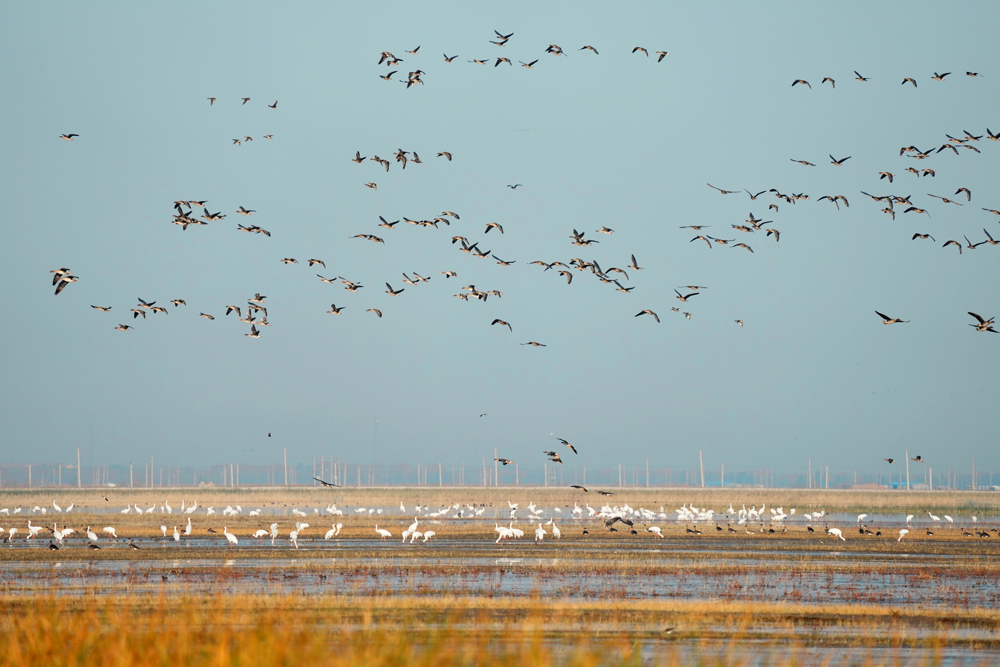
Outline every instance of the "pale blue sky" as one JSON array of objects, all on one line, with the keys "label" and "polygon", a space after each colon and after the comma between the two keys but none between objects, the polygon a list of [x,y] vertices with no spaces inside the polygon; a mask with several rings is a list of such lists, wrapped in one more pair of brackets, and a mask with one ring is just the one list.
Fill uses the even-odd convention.
[{"label": "pale blue sky", "polygon": [[[1000,237],[999,188],[1000,142],[918,161],[898,155],[900,146],[938,147],[951,136],[1000,130],[996,3],[823,3],[503,3],[313,3],[292,10],[262,3],[17,4],[1,18],[0,181],[5,204],[1,270],[5,296],[0,363],[0,458],[5,463],[69,460],[78,445],[95,461],[145,460],[153,452],[163,464],[266,463],[332,453],[354,462],[477,462],[495,448],[524,467],[540,467],[558,435],[580,446],[579,464],[694,466],[701,448],[709,467],[803,469],[807,457],[836,469],[875,470],[884,457],[921,452],[938,470],[997,467],[998,335],[971,330],[967,311],[1000,316],[1000,248],[988,245],[960,254],[943,241]],[[582,258],[625,268],[633,252],[644,270],[630,273],[628,296],[575,271],[573,284],[528,262]],[[176,199],[204,199],[227,219],[184,231],[169,223]],[[266,293],[271,325],[257,341],[224,308]],[[931,214],[886,216],[860,192],[906,195]],[[378,217],[429,219],[445,209],[462,216],[449,227],[378,229]],[[401,169],[349,162],[355,151],[390,159],[397,148],[418,152],[424,164]],[[690,242],[689,224],[709,224],[708,234],[748,242],[755,252]],[[805,192],[812,198],[792,206],[772,197],[722,196],[705,183],[735,190]],[[133,323],[128,312],[138,298],[189,305]],[[752,212],[782,231],[781,241],[731,230]],[[517,263],[509,268],[459,252],[454,233]],[[450,296],[467,284],[504,291],[504,298],[468,304]],[[574,227],[591,235],[604,224],[617,231],[587,249],[569,244]],[[65,265],[81,278],[56,298],[48,271]],[[383,49],[405,59],[391,83],[376,64]],[[363,282],[356,295],[318,281],[316,272]],[[674,300],[672,288],[690,283],[709,287],[685,305]],[[630,53],[634,45],[672,53],[663,62]],[[419,67],[425,84],[407,89],[397,81]],[[273,237],[238,233],[236,223],[264,226]],[[401,283],[404,270],[433,278],[417,287]],[[503,49],[489,43],[494,29],[515,35]],[[849,198],[849,210],[816,200],[836,193]],[[883,327],[875,309],[912,322]],[[902,171],[910,165],[938,170],[922,179]],[[383,293],[386,281],[407,290],[396,299]],[[385,246],[347,237],[378,233]],[[505,235],[482,233],[490,221],[502,223]],[[928,192],[962,201],[962,208],[927,197]],[[326,271],[306,267],[310,256],[326,260]],[[489,325],[497,316],[512,323],[513,332]],[[932,233],[937,242],[909,240],[914,232]],[[340,317],[326,314],[332,302],[347,308]],[[235,214],[238,205],[258,211],[251,219]],[[896,173],[892,186],[877,177],[883,169]],[[633,315],[646,307],[663,321]],[[554,42],[567,57],[543,53]],[[951,194],[964,185],[973,201]],[[502,54],[515,66],[491,65]]]}]

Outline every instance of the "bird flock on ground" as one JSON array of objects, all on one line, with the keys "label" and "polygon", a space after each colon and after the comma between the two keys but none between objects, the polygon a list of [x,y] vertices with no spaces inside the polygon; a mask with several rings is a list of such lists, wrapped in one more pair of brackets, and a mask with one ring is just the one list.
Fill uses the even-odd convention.
[{"label": "bird flock on ground", "polygon": [[[687,503],[669,513],[661,506],[658,511],[640,507],[603,505],[600,509],[574,502],[572,510],[554,507],[549,511],[531,502],[526,505],[526,519],[534,528],[534,542],[541,543],[550,533],[557,541],[563,535],[557,521],[570,522],[580,530],[579,537],[587,537],[594,526],[613,534],[619,532],[618,526],[633,536],[648,535],[663,539],[663,530],[657,523],[671,522],[684,528],[687,536],[701,536],[705,530],[711,534],[784,535],[796,517],[795,508],[743,506],[737,511],[731,502],[722,512]],[[183,500],[177,513],[186,517],[186,523],[158,526],[162,536],[153,540],[180,543],[184,539],[224,539],[229,547],[239,546],[241,538],[253,545],[269,540],[272,547],[277,545],[282,530],[279,522],[273,522],[265,529],[266,519],[261,518],[261,527],[240,536],[228,530],[228,523],[220,530],[209,526],[195,534],[192,518],[201,509],[205,518],[217,514],[213,507],[200,507],[196,501],[188,507]],[[413,522],[399,533],[403,544],[428,543],[449,520],[483,520],[487,505],[454,503],[432,511],[426,506],[416,505],[412,508]],[[50,550],[58,550],[78,533],[76,545],[96,550],[101,548],[101,537],[108,544],[127,540],[127,548],[141,549],[141,539],[119,536],[116,526],[106,526],[96,533],[90,525],[79,530],[54,522],[51,528],[33,523],[29,515],[23,539],[25,545],[48,533]],[[300,541],[315,541],[321,538],[305,534],[310,524],[299,519],[336,517],[321,539],[326,542],[339,538],[346,524],[335,519],[351,513],[361,516],[381,516],[391,519],[385,508],[340,508],[334,503],[322,508],[314,507],[311,512],[295,507],[289,512],[296,521],[286,531],[288,545],[298,549]],[[901,542],[916,526],[916,514],[907,514],[899,520],[886,516],[878,519],[867,513],[860,513],[855,520],[859,537],[883,538],[883,531],[900,525],[897,542]],[[927,536],[935,536],[936,525],[960,531],[963,537],[989,538],[1000,534],[997,528],[981,527],[975,514],[960,522],[947,513],[940,517],[927,510],[928,523],[923,529]],[[507,500],[507,510],[493,509],[495,543],[520,540],[526,533],[515,525],[521,505]],[[805,532],[829,535],[832,539],[845,541],[844,529],[829,526],[830,516],[823,510],[798,515],[805,519]],[[133,503],[119,513],[156,514],[164,518],[175,513],[168,500],[144,509]],[[10,545],[18,541],[19,527],[0,528],[4,543]],[[396,538],[392,531],[375,523],[373,532],[380,542]],[[235,520],[245,513],[238,503],[221,511],[221,515]],[[69,515],[75,506],[71,505],[64,510],[53,500],[53,514]],[[0,508],[0,515],[15,516],[22,514],[23,508]],[[49,508],[36,506],[28,513],[45,516]],[[265,511],[259,508],[248,513],[248,518],[263,517]],[[401,501],[398,515],[407,516],[407,509]],[[506,512],[507,526],[501,524],[498,516]],[[350,537],[364,539],[366,533]]]}]

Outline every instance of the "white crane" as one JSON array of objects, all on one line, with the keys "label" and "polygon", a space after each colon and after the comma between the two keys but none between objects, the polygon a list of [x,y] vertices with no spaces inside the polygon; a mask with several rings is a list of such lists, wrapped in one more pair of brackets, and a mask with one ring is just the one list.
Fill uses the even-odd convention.
[{"label": "white crane", "polygon": [[102,528],[102,532],[108,533],[108,539],[112,539],[113,537],[116,541],[118,538],[115,528],[111,526]]},{"label": "white crane", "polygon": [[294,530],[289,533],[289,538],[291,542],[297,550],[299,548],[297,543],[297,539],[299,534],[299,530]]},{"label": "white crane", "polygon": [[198,506],[198,504],[196,500],[192,505],[185,510],[185,513],[189,515],[194,513]]},{"label": "white crane", "polygon": [[29,517],[28,524],[28,528],[29,534],[26,539],[37,538],[38,534],[44,528],[41,526],[32,526],[30,518]]},{"label": "white crane", "polygon": [[88,526],[86,532],[87,537],[92,543],[96,543],[98,540],[98,535],[92,531],[90,526]]},{"label": "white crane", "polygon": [[57,526],[54,522],[53,536],[56,540],[59,545],[62,545],[65,536],[63,532],[58,530]]},{"label": "white crane", "polygon": [[424,531],[423,536],[423,542],[425,543],[429,540],[436,535],[436,532],[432,530],[428,531]]},{"label": "white crane", "polygon": [[172,509],[168,501],[164,500],[164,507],[167,514],[172,514]]},{"label": "white crane", "polygon": [[163,534],[163,538],[166,538],[167,532],[168,529],[166,525],[161,525],[160,528]]},{"label": "white crane", "polygon": [[535,539],[536,543],[543,541],[546,533],[545,529],[543,528],[541,524],[538,524],[534,532],[535,534]]},{"label": "white crane", "polygon": [[647,528],[647,532],[651,533],[662,539],[663,537],[661,530],[658,526],[651,526]]},{"label": "white crane", "polygon": [[934,515],[929,511],[928,510],[928,514],[932,521],[939,522],[940,518],[938,516]]},{"label": "white crane", "polygon": [[499,543],[501,540],[505,541],[508,537],[512,537],[513,535],[512,531],[506,527],[502,527],[495,523],[495,532],[498,532],[498,537],[495,543]]},{"label": "white crane", "polygon": [[257,529],[252,535],[252,537],[256,538],[261,541],[268,535],[268,531],[264,529]]},{"label": "white crane", "polygon": [[549,520],[546,524],[552,526],[551,531],[553,536],[557,539],[561,539],[561,532],[557,525],[554,522],[554,518]]},{"label": "white crane", "polygon": [[905,522],[908,524],[911,522],[914,517],[914,515],[912,514],[910,514],[906,516]]},{"label": "white crane", "polygon": [[56,503],[53,499],[52,504],[53,508],[58,512],[62,513],[62,510],[60,506],[56,504]]},{"label": "white crane", "polygon": [[185,529],[184,534],[186,536],[190,536],[192,531],[191,517],[188,517],[187,521],[187,525]]},{"label": "white crane", "polygon": [[224,526],[224,534],[230,546],[235,546],[239,543],[237,537],[233,534],[228,532],[228,528]]},{"label": "white crane", "polygon": [[392,538],[391,532],[385,529],[380,529],[376,523],[375,528],[375,532],[382,537],[380,541],[384,542],[386,538]]},{"label": "white crane", "polygon": [[65,512],[67,513],[71,512],[74,508],[75,507],[75,503],[71,503],[66,509]]},{"label": "white crane", "polygon": [[954,521],[952,517],[948,515],[944,515],[944,518],[950,523],[954,523]]},{"label": "white crane", "polygon": [[866,517],[867,519],[868,514],[864,513],[866,514],[859,514],[857,518],[857,522],[860,524]]},{"label": "white crane", "polygon": [[173,535],[175,542],[179,542],[180,540],[180,533],[177,528],[177,526],[174,526]]},{"label": "white crane", "polygon": [[270,526],[270,534],[272,545],[273,547],[278,534],[278,524],[273,522]]},{"label": "white crane", "polygon": [[846,541],[842,534],[842,531],[838,528],[827,528],[826,532],[831,535],[835,536],[843,541]]},{"label": "white crane", "polygon": [[904,537],[911,531],[907,529],[904,528],[899,530],[899,537],[897,541],[897,542],[901,542]]}]

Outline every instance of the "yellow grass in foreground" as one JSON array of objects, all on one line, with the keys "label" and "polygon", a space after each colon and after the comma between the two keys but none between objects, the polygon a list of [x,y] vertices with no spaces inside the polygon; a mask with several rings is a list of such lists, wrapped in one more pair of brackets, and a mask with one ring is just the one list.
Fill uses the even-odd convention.
[{"label": "yellow grass in foreground", "polygon": [[[0,598],[0,652],[6,665],[164,666],[189,665],[451,665],[571,665],[575,666],[639,664],[644,656],[662,664],[695,663],[705,665],[802,664],[803,642],[791,638],[796,627],[825,628],[827,641],[841,635],[843,627],[863,627],[882,647],[921,646],[931,659],[953,629],[977,629],[994,634],[1000,625],[1000,613],[993,611],[931,612],[871,609],[857,606],[799,607],[793,605],[750,603],[605,602],[579,603],[451,597],[374,599],[364,598],[239,595],[207,598],[121,597],[114,599]],[[938,629],[917,645],[912,629],[931,625]],[[850,664],[883,664],[854,655]],[[975,646],[968,646],[970,659],[975,662]],[[844,658],[836,658],[827,664],[841,664]]]}]

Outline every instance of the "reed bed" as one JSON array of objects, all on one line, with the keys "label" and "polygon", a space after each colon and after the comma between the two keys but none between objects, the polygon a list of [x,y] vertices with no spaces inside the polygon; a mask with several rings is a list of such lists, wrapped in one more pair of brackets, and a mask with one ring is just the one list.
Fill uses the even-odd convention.
[{"label": "reed bed", "polygon": [[[122,596],[107,598],[0,597],[0,652],[6,665],[98,666],[215,665],[465,665],[506,666],[560,665],[575,666],[660,664],[739,665],[796,665],[805,662],[812,644],[892,649],[921,649],[929,664],[942,649],[962,647],[974,665],[978,651],[996,651],[1000,616],[993,610],[929,612],[918,609],[869,609],[858,605],[798,606],[793,604],[676,602],[563,602],[538,599],[498,600],[444,596],[433,598],[398,596],[393,598],[239,595],[202,597]],[[895,664],[895,660],[874,657],[870,654],[836,650],[821,659],[827,665]],[[967,629],[980,630],[974,637],[961,633]]]}]

